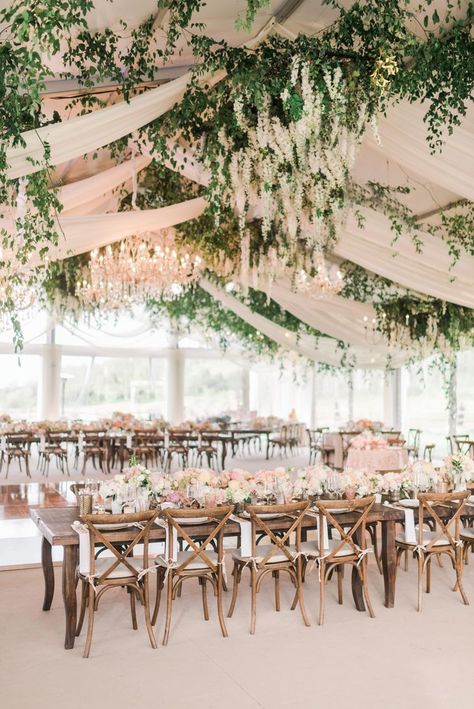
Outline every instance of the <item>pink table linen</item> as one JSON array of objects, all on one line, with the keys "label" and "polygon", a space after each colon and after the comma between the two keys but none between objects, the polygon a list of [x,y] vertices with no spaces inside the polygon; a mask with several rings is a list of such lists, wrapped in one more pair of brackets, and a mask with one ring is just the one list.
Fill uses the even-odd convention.
[{"label": "pink table linen", "polygon": [[408,462],[408,449],[399,447],[389,447],[385,448],[364,450],[362,449],[349,448],[346,464],[346,468],[359,469],[364,469],[371,472],[399,470],[405,467]]}]

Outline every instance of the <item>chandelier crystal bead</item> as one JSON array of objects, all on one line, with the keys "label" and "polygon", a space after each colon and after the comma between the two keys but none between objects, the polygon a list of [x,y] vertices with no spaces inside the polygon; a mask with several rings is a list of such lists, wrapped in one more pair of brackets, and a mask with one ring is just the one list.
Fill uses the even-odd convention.
[{"label": "chandelier crystal bead", "polygon": [[150,299],[167,298],[174,298],[198,278],[204,266],[202,258],[196,254],[191,255],[175,243],[175,232],[171,229],[125,239],[117,246],[107,246],[103,251],[96,249],[91,252],[87,271],[81,284],[77,289],[77,296],[84,305],[105,310],[119,310],[132,305],[141,304]]}]

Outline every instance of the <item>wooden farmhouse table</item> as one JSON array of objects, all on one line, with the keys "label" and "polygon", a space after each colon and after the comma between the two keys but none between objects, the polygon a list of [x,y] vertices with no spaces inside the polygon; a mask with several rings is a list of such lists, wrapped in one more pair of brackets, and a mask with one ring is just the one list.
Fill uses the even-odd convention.
[{"label": "wooden farmhouse table", "polygon": [[[31,516],[43,536],[42,543],[42,564],[45,584],[43,610],[47,611],[51,608],[54,592],[54,570],[52,560],[52,546],[62,546],[64,554],[62,568],[62,590],[65,613],[65,649],[74,648],[77,607],[76,593],[79,546],[78,534],[70,526],[78,519],[78,507],[67,508],[43,508],[31,510]],[[396,523],[404,521],[404,511],[376,503],[368,517],[368,523],[380,521],[382,533],[382,560],[385,597],[384,603],[387,608],[393,608],[395,600],[396,557],[395,541]],[[352,575],[352,591],[356,608],[361,611],[366,610],[359,576],[354,568]],[[109,532],[107,536],[113,542],[130,541],[137,530],[124,530]],[[339,513],[337,517],[340,525],[351,525],[357,520],[357,513]],[[157,525],[151,532],[150,541],[165,541],[165,530]],[[236,536],[240,534],[240,525],[229,520],[225,529],[226,536]],[[188,534],[193,537],[205,536],[205,524],[187,527]],[[303,525],[303,531],[315,529],[316,519],[311,516],[306,516]],[[276,519],[266,522],[272,529],[285,531],[281,520]]]}]

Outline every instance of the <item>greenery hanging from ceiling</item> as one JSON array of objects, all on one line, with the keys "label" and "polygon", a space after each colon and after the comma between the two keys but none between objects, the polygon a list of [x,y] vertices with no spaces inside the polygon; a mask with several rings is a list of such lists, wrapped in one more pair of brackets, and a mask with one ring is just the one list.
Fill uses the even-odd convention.
[{"label": "greenery hanging from ceiling", "polygon": [[364,269],[349,262],[345,262],[340,266],[345,275],[345,283],[341,296],[373,305],[376,315],[375,329],[384,336],[387,343],[401,348],[416,349],[419,358],[437,352],[451,359],[454,352],[474,345],[474,310],[407,290],[398,286],[389,280],[368,272]]},{"label": "greenery hanging from ceiling", "polygon": [[[93,0],[16,0],[0,12],[0,54],[3,71],[0,80],[0,192],[3,204],[12,210],[14,226],[1,231],[3,251],[0,273],[4,274],[2,308],[14,313],[16,306],[13,287],[44,278],[45,297],[50,300],[58,279],[64,281],[61,288],[73,298],[73,280],[84,260],[49,266],[45,279],[43,266],[49,245],[58,241],[56,216],[61,209],[51,169],[49,145],[45,144],[41,169],[24,180],[10,180],[7,174],[7,148],[25,145],[22,133],[60,120],[59,114],[46,112],[41,100],[47,78],[53,75],[50,60],[61,56],[67,68],[58,78],[76,78],[84,90],[72,102],[80,102],[85,113],[101,103],[93,88],[102,81],[114,82],[126,101],[144,89],[184,39],[198,60],[193,78],[181,104],[141,132],[162,156],[168,139],[178,134],[196,149],[213,176],[208,188],[198,188],[152,164],[145,176],[137,202],[140,207],[179,202],[180,196],[202,194],[210,197],[211,209],[202,217],[179,227],[178,237],[198,248],[219,272],[234,271],[239,260],[246,274],[259,267],[266,276],[281,267],[297,268],[302,245],[324,244],[335,237],[349,207],[368,206],[382,210],[390,219],[395,235],[406,229],[420,248],[419,234],[426,228],[446,239],[454,262],[464,250],[474,254],[472,207],[468,202],[459,213],[441,213],[440,226],[421,225],[397,198],[397,191],[375,183],[355,185],[350,178],[350,167],[364,127],[393,100],[426,101],[427,140],[433,150],[442,148],[443,128],[451,132],[464,114],[474,88],[474,66],[464,58],[472,54],[473,3],[446,2],[442,14],[430,8],[430,0],[415,7],[406,0],[369,0],[346,8],[335,0],[326,0],[338,13],[338,20],[312,37],[298,36],[294,41],[274,36],[255,49],[234,48],[206,37],[204,24],[194,21],[205,0],[158,1],[157,8],[168,8],[165,42],[152,42],[157,32],[154,14],[132,29],[122,21],[118,29],[89,30],[88,14],[94,7]],[[262,159],[262,128],[270,127],[282,153],[291,146],[298,152],[298,130],[312,142],[320,127],[322,138],[315,154],[293,153],[283,180],[276,177],[281,160],[276,150],[271,160]],[[463,325],[453,325],[452,331],[467,330],[469,318],[455,306],[441,307],[431,298],[431,316],[444,323],[445,316]],[[248,32],[259,9],[268,5],[267,0],[247,0],[235,24]],[[385,323],[399,321],[409,308],[399,297],[388,299]],[[241,218],[255,193],[263,199],[263,214],[248,225]],[[251,157],[260,157],[259,165],[268,182],[257,192],[247,170],[255,169]],[[201,81],[205,73],[224,68],[229,76],[209,90]],[[310,190],[298,177],[298,168],[319,161]],[[126,136],[112,146],[118,156],[131,137]],[[293,185],[300,194],[296,203],[285,202]],[[31,271],[28,261],[37,253],[41,266]],[[421,37],[412,32],[415,23],[422,27]],[[229,200],[228,187],[233,189],[237,199]],[[337,163],[337,175],[328,168]],[[270,216],[277,205],[277,220]],[[264,152],[274,147],[265,142]]]}]

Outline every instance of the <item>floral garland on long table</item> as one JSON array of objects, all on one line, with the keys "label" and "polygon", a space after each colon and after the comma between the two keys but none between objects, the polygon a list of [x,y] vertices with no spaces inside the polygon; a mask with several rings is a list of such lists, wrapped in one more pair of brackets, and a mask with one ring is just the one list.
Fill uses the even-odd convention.
[{"label": "floral garland on long table", "polygon": [[284,503],[296,499],[351,499],[376,494],[400,497],[414,497],[419,491],[463,489],[474,482],[474,460],[460,454],[446,458],[438,470],[428,461],[416,461],[410,464],[401,472],[379,474],[358,470],[348,470],[338,474],[326,465],[312,466],[297,470],[287,470],[283,467],[270,470],[249,471],[237,469],[219,474],[209,469],[189,468],[173,473],[153,472],[141,465],[132,465],[128,471],[102,483],[99,490],[101,499],[120,505],[120,510],[129,507],[140,492],[140,499],[145,495],[153,505],[167,503],[189,507],[210,506],[227,502],[239,505],[246,503]]}]

